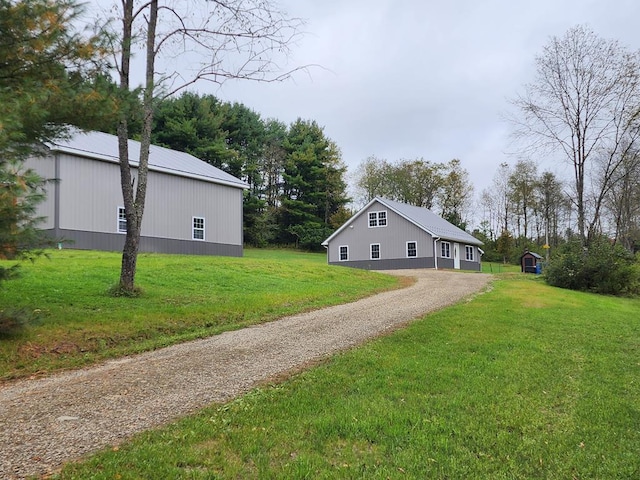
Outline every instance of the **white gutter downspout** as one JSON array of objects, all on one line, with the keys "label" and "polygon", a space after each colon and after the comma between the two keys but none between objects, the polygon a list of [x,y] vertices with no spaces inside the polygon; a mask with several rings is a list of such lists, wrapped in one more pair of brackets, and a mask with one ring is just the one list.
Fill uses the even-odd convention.
[{"label": "white gutter downspout", "polygon": [[434,257],[434,262],[435,270],[438,270],[437,251],[437,241],[441,240],[440,239],[440,237],[433,237]]}]

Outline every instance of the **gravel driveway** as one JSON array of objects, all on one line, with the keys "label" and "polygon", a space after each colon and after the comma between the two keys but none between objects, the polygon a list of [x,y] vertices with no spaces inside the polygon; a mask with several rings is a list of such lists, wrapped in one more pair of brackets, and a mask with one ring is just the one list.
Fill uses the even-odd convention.
[{"label": "gravel driveway", "polygon": [[276,321],[106,363],[95,367],[59,374],[43,379],[21,381],[0,387],[0,479],[10,479],[55,471],[61,464],[109,445],[116,444],[138,432],[161,425],[215,402],[225,402],[276,376],[394,329],[429,312],[454,303],[484,288],[492,277],[486,274],[427,270],[405,270],[386,273],[417,277],[416,283],[409,287],[380,294],[351,303],[284,318]]}]

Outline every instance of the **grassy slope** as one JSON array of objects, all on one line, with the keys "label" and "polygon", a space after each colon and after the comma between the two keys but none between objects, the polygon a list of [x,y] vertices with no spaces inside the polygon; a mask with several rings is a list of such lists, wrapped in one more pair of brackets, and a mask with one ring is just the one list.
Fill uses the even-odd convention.
[{"label": "grassy slope", "polygon": [[50,252],[50,259],[43,258],[32,264],[24,263],[22,279],[4,283],[0,289],[0,310],[22,309],[27,312],[35,312],[40,320],[17,335],[0,335],[0,380],[88,364],[102,359],[150,349],[271,320],[289,314],[355,299],[377,291],[398,286],[398,279],[360,270],[326,266],[326,255],[299,253],[288,251],[247,250],[244,258],[144,254],[139,256],[137,282],[146,293],[139,299],[109,297],[106,292],[118,279],[120,256],[116,253],[63,250]]},{"label": "grassy slope", "polygon": [[640,300],[611,298],[550,288],[532,276],[507,274],[495,283],[493,290],[467,303],[448,308],[391,335],[334,358],[283,383],[259,389],[229,404],[213,407],[159,431],[145,433],[129,443],[91,458],[86,464],[70,465],[60,478],[185,478],[194,479],[217,478],[628,478],[640,478]]}]

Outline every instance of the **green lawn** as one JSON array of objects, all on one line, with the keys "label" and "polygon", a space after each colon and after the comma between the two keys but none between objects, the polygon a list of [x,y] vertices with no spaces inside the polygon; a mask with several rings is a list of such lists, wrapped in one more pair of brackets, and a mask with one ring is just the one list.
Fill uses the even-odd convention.
[{"label": "green lawn", "polygon": [[68,465],[58,479],[129,479],[152,478],[201,479],[275,478],[452,479],[640,479],[640,299],[613,298],[551,288],[534,276],[501,275],[489,292],[429,316],[393,334],[337,356],[282,383],[262,387],[228,404],[216,405],[165,428],[139,435],[132,441],[87,459],[86,463]]},{"label": "green lawn", "polygon": [[506,264],[499,262],[482,262],[481,267],[483,273],[497,274],[504,273],[517,273],[521,272],[521,266],[512,264]]},{"label": "green lawn", "polygon": [[120,261],[119,253],[71,250],[49,251],[49,257],[22,264],[23,277],[0,285],[0,320],[18,310],[35,320],[20,332],[8,334],[0,328],[0,381],[89,364],[103,359],[151,349],[275,319],[285,315],[351,300],[400,285],[397,278],[375,273],[326,265],[326,255],[300,253],[287,250],[249,250],[243,258],[143,254],[139,256],[137,282],[144,292],[141,298],[115,298],[107,295],[108,289],[118,281]]}]

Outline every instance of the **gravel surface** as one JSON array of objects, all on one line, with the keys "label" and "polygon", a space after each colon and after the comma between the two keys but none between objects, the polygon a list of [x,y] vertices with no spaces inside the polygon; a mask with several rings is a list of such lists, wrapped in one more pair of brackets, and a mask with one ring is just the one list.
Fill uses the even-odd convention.
[{"label": "gravel surface", "polygon": [[115,445],[138,432],[159,426],[215,402],[225,402],[278,375],[301,367],[310,362],[351,347],[396,328],[431,311],[444,307],[483,289],[491,278],[486,274],[427,270],[401,270],[387,273],[416,277],[416,283],[409,287],[380,294],[351,303],[293,316],[260,325],[105,363],[94,367],[64,373],[41,379],[20,381],[0,387],[0,479],[15,479],[33,475],[45,475],[59,469],[63,463],[110,445]]}]

